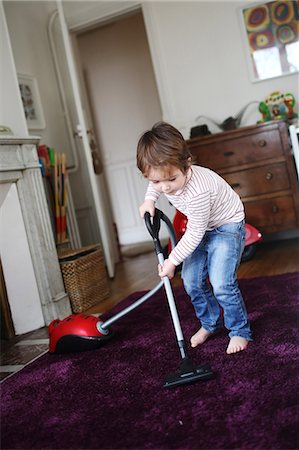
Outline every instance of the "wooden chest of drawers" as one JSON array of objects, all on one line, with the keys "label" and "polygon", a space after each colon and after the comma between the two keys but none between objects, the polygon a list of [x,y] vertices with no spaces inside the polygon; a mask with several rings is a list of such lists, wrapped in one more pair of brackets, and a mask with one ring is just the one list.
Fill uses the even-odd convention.
[{"label": "wooden chest of drawers", "polygon": [[257,227],[263,233],[285,231],[299,227],[299,186],[293,157],[289,143],[287,122],[282,121],[273,122],[245,127],[234,130],[191,139],[187,142],[196,164],[208,167],[220,174],[234,189],[241,197],[245,207],[246,221]]}]

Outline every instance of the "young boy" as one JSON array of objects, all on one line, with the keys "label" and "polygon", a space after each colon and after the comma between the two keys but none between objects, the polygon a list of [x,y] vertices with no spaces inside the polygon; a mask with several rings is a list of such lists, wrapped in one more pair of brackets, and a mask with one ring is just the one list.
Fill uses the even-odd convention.
[{"label": "young boy", "polygon": [[219,304],[223,309],[224,324],[229,331],[230,342],[225,352],[229,354],[244,350],[252,339],[252,336],[245,306],[237,281],[237,271],[245,243],[244,207],[239,197],[224,179],[210,169],[191,164],[191,154],[181,133],[169,124],[161,122],[154,125],[152,129],[142,134],[137,147],[137,166],[141,172],[149,181],[144,203],[140,207],[141,218],[147,212],[154,216],[155,204],[162,192],[175,208],[187,216],[188,220],[186,232],[166,259],[163,266],[158,266],[159,276],[173,278],[176,266],[183,262],[182,276],[185,288],[194,306],[196,315],[202,326],[191,338],[191,346],[194,347],[205,342],[207,338],[222,328]]}]

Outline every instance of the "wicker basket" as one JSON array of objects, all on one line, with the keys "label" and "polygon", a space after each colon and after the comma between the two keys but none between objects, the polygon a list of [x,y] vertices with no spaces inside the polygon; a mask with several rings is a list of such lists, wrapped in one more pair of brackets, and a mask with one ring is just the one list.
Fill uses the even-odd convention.
[{"label": "wicker basket", "polygon": [[59,254],[59,260],[65,287],[66,291],[69,296],[73,313],[80,313],[101,302],[109,296],[109,290],[107,276],[101,247],[92,245],[73,250],[64,251]]}]

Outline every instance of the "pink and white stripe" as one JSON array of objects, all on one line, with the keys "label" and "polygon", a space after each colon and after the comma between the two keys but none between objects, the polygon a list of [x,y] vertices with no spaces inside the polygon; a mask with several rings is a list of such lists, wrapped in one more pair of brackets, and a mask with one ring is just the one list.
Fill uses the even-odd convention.
[{"label": "pink and white stripe", "polygon": [[[169,258],[173,264],[178,265],[195,250],[200,243],[204,235],[207,230],[212,230],[226,223],[233,222],[239,222],[244,219],[244,208],[239,196],[222,177],[208,168],[192,165],[189,170],[187,176],[187,181],[183,189],[179,191],[174,195],[165,195],[174,207],[187,216],[188,222],[186,232],[170,254]],[[161,194],[155,190],[154,185],[150,182],[144,199],[150,199],[156,202]]]}]

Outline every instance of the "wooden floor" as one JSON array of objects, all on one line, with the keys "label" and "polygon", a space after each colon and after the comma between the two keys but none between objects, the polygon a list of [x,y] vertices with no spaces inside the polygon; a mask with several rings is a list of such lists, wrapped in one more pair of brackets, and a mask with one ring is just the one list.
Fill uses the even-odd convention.
[{"label": "wooden floor", "polygon": [[[153,252],[152,252],[129,258],[124,258],[122,262],[117,265],[115,278],[109,281],[110,289],[110,295],[108,300],[88,310],[87,313],[101,313],[111,309],[111,307],[134,292],[151,289],[159,282],[159,278],[157,274],[157,258]],[[299,271],[299,238],[269,242],[263,242],[258,245],[257,252],[251,261],[241,263],[238,272],[238,278],[251,278],[261,276],[274,275],[291,272]],[[174,285],[181,284],[180,276],[176,276],[176,279],[172,281]]]},{"label": "wooden floor", "polygon": [[[131,294],[137,291],[148,290],[154,287],[160,281],[157,272],[157,259],[153,251],[133,257],[124,257],[122,262],[117,265],[115,279],[109,280],[110,290],[110,294],[109,299],[92,308],[85,313],[89,314],[100,314],[110,309],[116,304]],[[251,261],[241,263],[238,273],[238,278],[249,278],[263,276],[274,275],[291,272],[299,272],[299,238],[292,239],[260,243],[256,254]],[[47,326],[40,329],[12,339],[8,341],[1,341],[1,355],[0,378],[3,379],[20,369],[37,357],[48,351],[48,337]],[[173,285],[181,284],[181,280],[178,275],[173,281]]]}]

